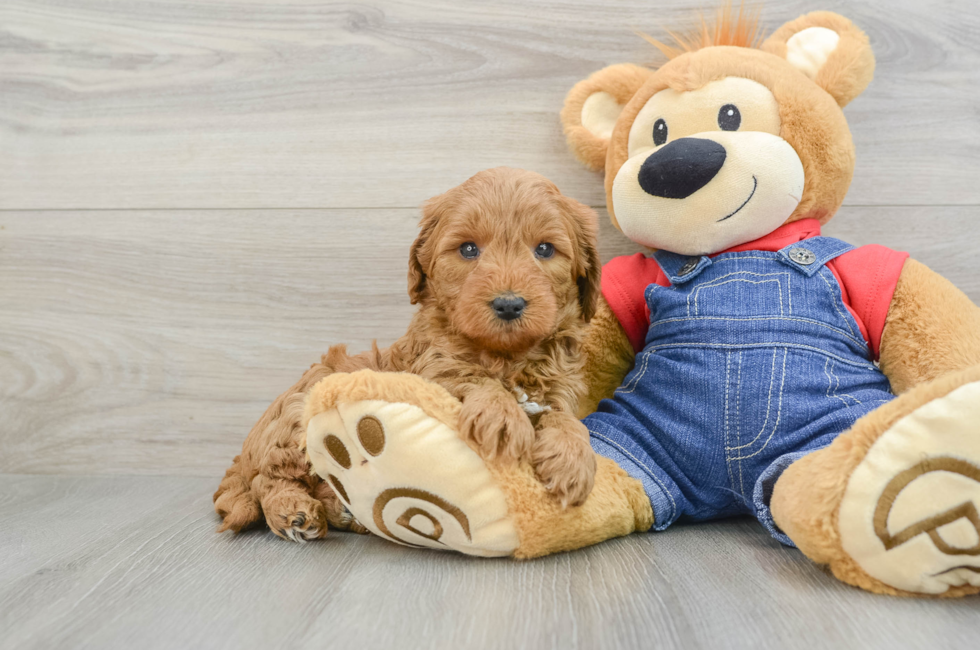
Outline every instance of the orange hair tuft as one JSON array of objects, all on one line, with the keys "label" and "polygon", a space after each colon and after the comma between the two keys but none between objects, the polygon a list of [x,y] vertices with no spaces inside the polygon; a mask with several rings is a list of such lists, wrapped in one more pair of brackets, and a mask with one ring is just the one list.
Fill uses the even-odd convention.
[{"label": "orange hair tuft", "polygon": [[640,36],[655,47],[668,59],[672,59],[682,54],[713,46],[732,46],[752,48],[759,48],[764,36],[760,29],[759,22],[760,7],[747,9],[744,0],[740,4],[737,13],[732,6],[732,2],[728,0],[717,11],[715,20],[709,24],[702,12],[699,17],[700,26],[686,33],[678,33],[670,30],[666,30],[675,43],[671,46],[639,31]]}]

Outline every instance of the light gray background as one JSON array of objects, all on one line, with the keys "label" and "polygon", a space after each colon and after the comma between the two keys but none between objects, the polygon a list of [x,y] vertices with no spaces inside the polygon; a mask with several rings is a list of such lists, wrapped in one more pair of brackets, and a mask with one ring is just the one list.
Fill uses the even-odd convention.
[{"label": "light gray background", "polygon": [[[747,519],[638,536],[535,562],[488,561],[403,549],[372,538],[340,534],[300,548],[259,530],[235,537],[215,535],[209,495],[255,419],[330,343],[386,344],[402,333],[412,310],[406,295],[407,254],[420,202],[486,167],[509,164],[545,173],[567,194],[601,209],[603,259],[637,250],[606,221],[601,177],[581,168],[566,150],[557,117],[564,95],[576,81],[608,63],[655,61],[653,49],[633,33],[688,26],[700,4],[694,0],[437,1],[339,3],[308,0],[4,0],[0,5],[0,647],[10,647],[534,647],[800,647],[977,647],[980,601],[913,601],[871,596],[837,583],[794,551],[780,547]],[[858,165],[847,203],[826,232],[857,244],[878,243],[909,251],[980,301],[980,5],[970,0],[768,1],[762,15],[769,29],[817,7],[842,12],[868,31],[878,59],[876,80],[846,111],[858,150]]]}]

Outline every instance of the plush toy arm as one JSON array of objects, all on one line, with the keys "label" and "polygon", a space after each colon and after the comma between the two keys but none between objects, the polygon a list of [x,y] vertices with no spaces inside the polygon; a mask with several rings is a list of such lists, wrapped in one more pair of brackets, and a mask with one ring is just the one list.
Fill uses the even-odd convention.
[{"label": "plush toy arm", "polygon": [[580,418],[595,411],[599,401],[605,398],[611,398],[615,389],[619,387],[633,365],[635,353],[624,329],[604,298],[600,295],[596,312],[591,321],[583,345],[583,352],[586,358],[585,375],[588,391],[580,403],[578,414]]},{"label": "plush toy arm", "polygon": [[890,380],[894,393],[900,394],[921,383],[958,370],[980,365],[980,309],[961,291],[946,279],[919,262],[908,260],[905,264],[889,308],[880,348],[880,367]]},{"label": "plush toy arm", "polygon": [[403,544],[458,551],[473,555],[530,558],[589,545],[651,527],[654,515],[641,483],[624,472],[612,460],[597,456],[595,486],[583,505],[566,508],[542,486],[528,463],[487,464],[457,433],[462,404],[440,386],[410,374],[363,370],[351,374],[335,373],[316,384],[307,396],[304,419],[307,431],[305,447],[314,470],[327,481],[357,520],[377,536]]}]

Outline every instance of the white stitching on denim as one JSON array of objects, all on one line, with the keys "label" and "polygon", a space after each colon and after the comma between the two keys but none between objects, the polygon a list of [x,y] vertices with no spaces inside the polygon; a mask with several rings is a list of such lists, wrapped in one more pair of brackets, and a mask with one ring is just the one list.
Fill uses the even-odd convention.
[{"label": "white stitching on denim", "polygon": [[[857,337],[847,317],[842,313],[839,305],[844,303],[843,302],[842,296],[839,295],[839,287],[837,292],[835,292],[831,284],[824,275],[825,266],[822,270],[815,275],[823,280],[830,294],[831,301],[835,309],[848,329],[852,336]],[[868,345],[865,341],[864,346]],[[828,269],[827,273],[831,273]]]},{"label": "white stitching on denim", "polygon": [[651,470],[632,454],[618,443],[610,439],[604,435],[590,429],[590,435],[595,436],[607,444],[616,449],[630,459],[651,478],[658,484],[670,502],[672,510],[668,519],[672,520],[677,511],[677,506],[675,501],[669,490],[664,484]]},{"label": "white stitching on denim", "polygon": [[825,394],[828,399],[835,398],[839,400],[844,403],[845,407],[849,406],[845,400],[839,396],[835,394],[831,396],[831,391],[833,387],[833,380],[830,373],[829,368],[829,364],[831,363],[831,359],[827,358],[825,362],[825,366],[824,371],[828,381],[828,385],[827,390]]},{"label": "white stitching on denim", "polygon": [[778,261],[778,257],[746,256],[737,256],[737,254],[728,254],[730,257],[717,257],[712,260],[714,264],[720,264],[724,262],[747,260],[751,260]]},{"label": "white stitching on denim", "polygon": [[784,356],[782,370],[782,376],[777,413],[776,421],[773,426],[772,432],[769,436],[764,444],[755,452],[746,456],[741,456],[734,459],[740,461],[746,459],[751,458],[763,452],[773,438],[778,428],[781,418],[781,414],[786,375],[785,368],[786,362],[788,355],[788,350],[784,350]]},{"label": "white stitching on denim", "polygon": [[[748,447],[754,444],[763,434],[768,427],[768,423],[771,413],[771,408],[775,374],[775,367],[778,350],[773,350],[773,355],[772,366],[770,376],[770,385],[767,400],[767,408],[765,420],[758,434],[748,443],[734,447],[726,447],[726,450],[730,450],[734,451]],[[784,364],[785,362],[785,353],[784,351]]]},{"label": "white stitching on denim", "polygon": [[[852,405],[847,402],[843,397],[847,397],[855,401],[858,405],[862,404],[861,400],[848,393],[839,393],[840,383],[840,377],[834,371],[833,365],[828,358],[825,364],[825,373],[828,378],[828,383],[827,398],[833,397],[839,400],[844,404],[845,408],[850,408]],[[833,395],[829,394],[833,386]]]},{"label": "white stitching on denim", "polygon": [[799,344],[793,344],[782,342],[766,342],[747,344],[733,344],[713,343],[694,342],[690,343],[684,343],[662,344],[653,349],[658,350],[668,348],[681,348],[685,347],[694,348],[757,348],[761,347],[768,348],[792,348],[808,350],[834,359],[843,364],[870,370],[876,370],[875,366],[869,363],[858,363],[838,356],[816,347]]},{"label": "white stitching on denim", "polygon": [[[776,283],[779,290],[779,296],[781,316],[783,312],[782,295],[782,286],[779,278],[758,281],[754,281],[738,278],[722,282],[717,282],[709,284],[703,284],[698,286],[693,293],[695,300],[694,302],[695,312],[699,317],[700,308],[699,307],[699,294],[702,289],[713,288],[736,282],[743,282],[751,284],[763,284],[772,282]],[[687,301],[690,302],[690,294]],[[735,273],[728,275],[735,275]],[[690,314],[690,310],[687,312]]]},{"label": "white stitching on denim", "polygon": [[793,314],[792,299],[792,288],[791,284],[792,280],[792,274],[787,273],[787,296],[789,311],[790,316]]},{"label": "white stitching on denim", "polygon": [[643,362],[639,371],[631,378],[630,382],[613,392],[619,394],[632,394],[647,371],[648,363],[651,353],[643,352]]},{"label": "white stitching on denim", "polygon": [[703,320],[718,320],[735,322],[762,321],[777,320],[781,321],[800,322],[820,326],[842,335],[858,345],[862,349],[867,346],[867,342],[853,337],[846,331],[828,324],[812,319],[797,317],[793,318],[782,316],[743,317],[733,318],[718,316],[699,316],[695,317],[662,319],[652,323],[652,327],[662,324],[676,322],[683,322]]},{"label": "white stitching on denim", "polygon": [[[737,379],[738,391],[736,401],[736,442],[741,445],[740,431],[741,417],[740,404],[742,365],[742,360],[744,351],[740,350],[738,354],[738,381]],[[748,497],[745,494],[744,482],[743,465],[741,460],[738,461],[739,470],[740,488],[739,490],[744,499]]]},{"label": "white stitching on denim", "polygon": [[719,281],[735,275],[746,275],[760,277],[785,276],[789,277],[789,273],[784,272],[778,273],[758,273],[746,271],[736,271],[719,277],[696,287],[693,292],[688,294],[687,299],[687,310],[689,318],[691,313],[690,308],[690,302],[692,294],[695,299],[694,305],[696,313],[699,311],[698,300],[699,293],[703,289],[712,288],[733,282],[739,281],[754,284],[763,284],[767,282],[776,282],[779,288],[780,310],[780,314],[783,315],[783,296],[781,280],[777,277],[768,280],[754,281],[739,278],[722,282]]},{"label": "white stitching on denim", "polygon": [[729,445],[729,428],[730,424],[729,413],[730,368],[731,354],[729,351],[726,355],[725,395],[724,398],[724,438],[726,462],[726,466],[729,476],[731,488],[735,490],[734,478],[731,465],[731,461],[728,453]]}]

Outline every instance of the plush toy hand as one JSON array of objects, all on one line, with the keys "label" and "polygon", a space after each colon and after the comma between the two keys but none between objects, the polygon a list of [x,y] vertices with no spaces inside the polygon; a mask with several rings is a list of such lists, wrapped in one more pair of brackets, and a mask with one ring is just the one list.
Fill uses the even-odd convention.
[{"label": "plush toy hand", "polygon": [[[361,371],[352,374],[336,373],[319,382],[308,394],[304,417],[308,460],[357,520],[377,536],[405,545],[457,551],[472,555],[529,558],[594,544],[611,538],[649,529],[653,522],[652,508],[640,482],[630,477],[611,460],[593,455],[594,472],[564,474],[563,466],[589,467],[588,461],[574,455],[586,453],[587,438],[563,428],[570,424],[581,425],[568,414],[544,423],[540,447],[543,468],[559,477],[553,485],[572,501],[584,496],[594,473],[594,488],[581,506],[565,507],[540,484],[529,462],[509,463],[487,462],[462,439],[460,428],[462,404],[444,389],[413,374]],[[515,398],[504,393],[523,418]],[[556,414],[544,413],[542,419]]]}]

